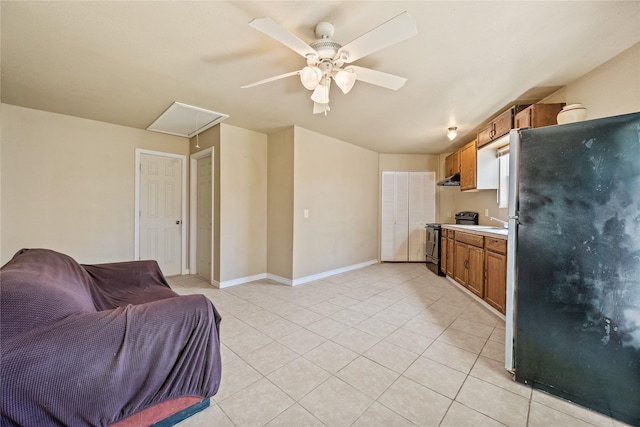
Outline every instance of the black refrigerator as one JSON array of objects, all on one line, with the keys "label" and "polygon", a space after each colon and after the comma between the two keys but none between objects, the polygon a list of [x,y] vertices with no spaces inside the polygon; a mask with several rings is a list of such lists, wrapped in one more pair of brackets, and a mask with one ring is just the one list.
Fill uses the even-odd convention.
[{"label": "black refrigerator", "polygon": [[640,425],[640,113],[624,115],[542,128],[513,130],[510,136],[509,173],[509,222],[505,364],[516,380],[633,425]]}]

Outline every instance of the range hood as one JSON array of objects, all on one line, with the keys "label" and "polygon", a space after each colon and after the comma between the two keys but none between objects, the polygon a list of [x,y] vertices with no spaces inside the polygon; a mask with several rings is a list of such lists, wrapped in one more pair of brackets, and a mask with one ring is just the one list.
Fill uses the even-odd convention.
[{"label": "range hood", "polygon": [[453,175],[448,177],[438,182],[437,183],[438,186],[460,186],[460,174],[455,174]]}]

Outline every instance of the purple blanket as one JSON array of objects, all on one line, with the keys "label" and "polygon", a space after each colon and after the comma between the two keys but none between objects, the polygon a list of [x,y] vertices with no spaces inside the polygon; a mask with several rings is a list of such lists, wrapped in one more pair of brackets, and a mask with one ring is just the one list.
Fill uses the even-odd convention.
[{"label": "purple blanket", "polygon": [[80,265],[66,255],[43,249],[22,249],[0,271],[0,409],[2,425],[40,426],[53,425],[80,426],[99,426],[111,424],[148,407],[174,397],[189,396],[210,397],[218,391],[221,375],[219,332],[220,316],[210,301],[202,295],[179,296],[171,290],[154,260],[94,265]]}]

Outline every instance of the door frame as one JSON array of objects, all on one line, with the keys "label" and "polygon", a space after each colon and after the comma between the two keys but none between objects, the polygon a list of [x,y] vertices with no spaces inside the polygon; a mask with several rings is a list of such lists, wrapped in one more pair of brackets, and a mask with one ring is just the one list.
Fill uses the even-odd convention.
[{"label": "door frame", "polygon": [[181,162],[181,177],[182,181],[181,186],[181,225],[180,229],[181,233],[181,274],[188,274],[187,263],[187,203],[186,199],[187,191],[187,173],[186,156],[178,154],[142,149],[136,148],[135,153],[135,176],[134,229],[134,259],[139,261],[140,255],[140,194],[141,162],[141,155],[145,154],[171,158],[178,158]]},{"label": "door frame", "polygon": [[213,146],[190,155],[190,214],[189,231],[190,235],[189,250],[189,256],[190,274],[197,274],[197,200],[198,202],[197,189],[198,180],[197,171],[197,161],[204,158],[211,156],[212,162],[211,171],[212,177],[211,217],[212,221],[211,234],[211,269],[210,273],[211,281],[211,285],[215,282],[214,278],[215,240],[214,242],[215,230],[215,197],[215,151]]}]

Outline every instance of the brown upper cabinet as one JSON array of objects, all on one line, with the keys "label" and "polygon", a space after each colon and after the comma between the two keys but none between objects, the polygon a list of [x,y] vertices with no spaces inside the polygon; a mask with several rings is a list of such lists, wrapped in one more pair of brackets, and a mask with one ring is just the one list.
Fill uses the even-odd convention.
[{"label": "brown upper cabinet", "polygon": [[485,127],[480,130],[477,135],[477,146],[479,148],[507,134],[514,126],[514,116],[528,106],[518,105],[509,108],[495,118]]},{"label": "brown upper cabinet", "polygon": [[475,189],[477,184],[476,177],[477,179],[477,148],[476,139],[467,144],[461,149],[459,150],[460,166],[460,191]]},{"label": "brown upper cabinet", "polygon": [[477,140],[473,140],[464,146],[459,150],[460,162],[460,191],[470,191],[492,189],[498,189],[498,172],[495,153],[488,149],[478,150]]},{"label": "brown upper cabinet", "polygon": [[459,151],[456,151],[445,158],[445,168],[446,170],[445,177],[449,177],[460,173],[460,158]]},{"label": "brown upper cabinet", "polygon": [[528,127],[535,128],[553,125],[557,124],[557,115],[565,105],[564,103],[557,103],[553,104],[533,104],[516,114],[514,128],[521,128]]}]

